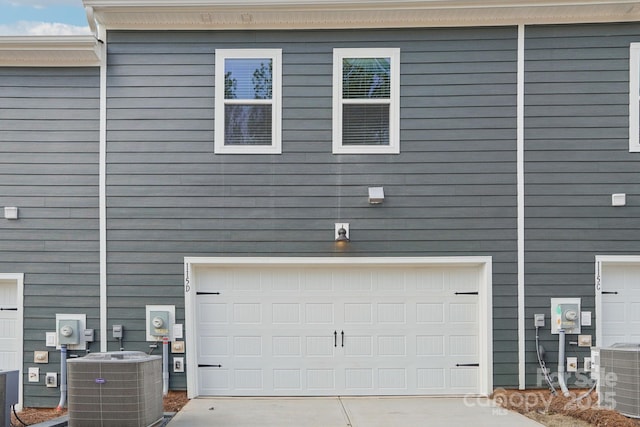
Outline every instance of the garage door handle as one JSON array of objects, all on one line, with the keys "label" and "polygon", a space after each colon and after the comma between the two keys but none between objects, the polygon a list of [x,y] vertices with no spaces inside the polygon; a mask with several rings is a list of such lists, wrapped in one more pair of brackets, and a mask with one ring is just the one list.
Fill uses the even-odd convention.
[{"label": "garage door handle", "polygon": [[341,346],[344,347],[344,331],[341,331]]},{"label": "garage door handle", "polygon": [[198,364],[199,369],[200,368],[205,367],[211,367],[220,368],[223,366],[218,364],[219,365],[202,364]]},{"label": "garage door handle", "polygon": [[479,363],[471,363],[469,364],[456,364],[456,367],[479,367]]},{"label": "garage door handle", "polygon": [[603,291],[601,292],[603,295],[607,294],[611,294],[616,295],[619,293],[616,291]]},{"label": "garage door handle", "polygon": [[455,295],[479,295],[479,292],[475,291],[477,292],[455,292]]},{"label": "garage door handle", "polygon": [[334,347],[337,347],[337,331],[334,331]]}]

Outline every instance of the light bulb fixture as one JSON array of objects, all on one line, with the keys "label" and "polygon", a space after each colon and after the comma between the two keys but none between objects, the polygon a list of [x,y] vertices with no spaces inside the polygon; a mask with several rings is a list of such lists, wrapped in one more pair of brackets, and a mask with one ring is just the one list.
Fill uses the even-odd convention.
[{"label": "light bulb fixture", "polygon": [[338,243],[342,244],[350,242],[349,233],[349,224],[347,223],[336,223],[335,226],[335,239],[336,243]]},{"label": "light bulb fixture", "polygon": [[382,204],[383,203],[385,198],[384,193],[384,188],[382,187],[369,187],[368,190],[368,198],[369,204],[374,205]]}]

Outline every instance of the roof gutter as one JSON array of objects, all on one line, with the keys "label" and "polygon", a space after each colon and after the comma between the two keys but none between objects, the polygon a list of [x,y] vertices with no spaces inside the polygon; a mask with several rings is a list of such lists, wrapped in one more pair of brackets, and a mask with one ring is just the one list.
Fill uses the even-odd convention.
[{"label": "roof gutter", "polygon": [[400,1],[378,0],[262,0],[189,0],[185,1],[169,0],[84,0],[85,6],[93,8],[97,20],[103,23],[106,29],[135,30],[163,30],[280,29],[384,28],[519,25],[634,21],[640,21],[640,0],[585,0],[581,1],[541,0],[519,1],[439,0],[412,0]]},{"label": "roof gutter", "polygon": [[97,40],[91,35],[85,36],[34,36],[0,37],[0,66],[7,67],[76,67],[99,66],[100,62],[101,49]]}]

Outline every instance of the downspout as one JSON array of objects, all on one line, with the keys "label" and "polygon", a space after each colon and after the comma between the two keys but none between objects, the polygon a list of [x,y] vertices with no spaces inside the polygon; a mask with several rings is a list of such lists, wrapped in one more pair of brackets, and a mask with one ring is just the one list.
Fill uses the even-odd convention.
[{"label": "downspout", "polygon": [[106,148],[107,136],[106,132],[107,122],[107,39],[106,31],[96,18],[92,7],[85,7],[88,22],[91,30],[99,43],[100,49],[100,84],[99,123],[99,246],[100,250],[99,261],[99,290],[100,312],[100,352],[107,352],[107,233],[106,210]]},{"label": "downspout", "polygon": [[525,355],[525,277],[525,222],[524,147],[524,136],[525,76],[525,26],[521,24],[518,28],[517,80],[517,196],[517,284],[518,314],[518,343],[519,389],[523,390],[526,386],[525,369],[526,360]]}]

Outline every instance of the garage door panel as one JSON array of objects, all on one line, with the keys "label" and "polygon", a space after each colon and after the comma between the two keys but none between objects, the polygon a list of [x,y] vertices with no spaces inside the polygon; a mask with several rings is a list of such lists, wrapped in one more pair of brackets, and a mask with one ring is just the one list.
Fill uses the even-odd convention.
[{"label": "garage door panel", "polygon": [[230,316],[228,314],[228,304],[224,303],[214,303],[202,301],[198,304],[198,317],[199,323],[202,327],[213,326],[228,324],[230,320]]},{"label": "garage door panel", "polygon": [[640,342],[640,337],[637,331],[640,330],[640,265],[634,264],[603,264],[601,275],[601,305],[600,309],[601,323],[601,342],[597,344],[603,348],[617,343]]},{"label": "garage door panel", "polygon": [[[199,386],[200,395],[350,395],[442,394],[478,391],[479,367],[456,368],[455,364],[473,364],[478,362],[478,295],[455,295],[452,288],[477,291],[479,270],[473,267],[459,275],[452,266],[408,269],[379,267],[322,269],[308,268],[261,268],[246,271],[224,270],[219,277],[209,268],[206,274],[198,275],[198,283],[216,295],[199,295],[197,301],[198,341]],[[259,285],[243,285],[241,281],[259,281]],[[461,285],[466,279],[472,282],[466,288]]]},{"label": "garage door panel", "polygon": [[335,323],[334,306],[333,302],[327,302],[325,303],[306,303],[304,307],[305,324],[310,325],[332,325]]},{"label": "garage door panel", "polygon": [[306,372],[307,389],[313,393],[322,391],[328,393],[332,393],[336,388],[336,374],[334,369],[327,368],[325,369],[307,369]]}]

